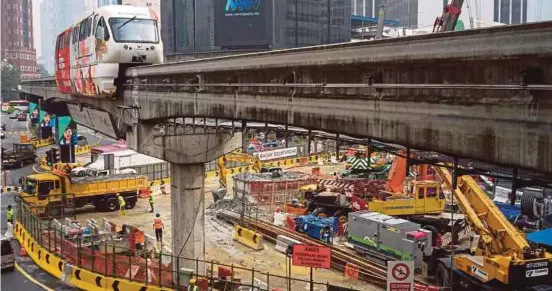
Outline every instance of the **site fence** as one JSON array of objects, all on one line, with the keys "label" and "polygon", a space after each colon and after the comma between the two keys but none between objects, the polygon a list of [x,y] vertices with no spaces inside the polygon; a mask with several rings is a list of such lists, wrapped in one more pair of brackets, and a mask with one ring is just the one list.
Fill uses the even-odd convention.
[{"label": "site fence", "polygon": [[165,254],[157,251],[159,246],[149,243],[146,238],[144,246],[139,247],[133,246],[132,240],[122,231],[99,236],[98,234],[88,233],[64,226],[56,220],[37,216],[37,208],[31,207],[20,201],[17,216],[18,220],[32,238],[41,246],[74,267],[88,270],[104,276],[129,280],[143,284],[164,288],[181,289],[188,285],[190,279],[196,279],[201,290],[309,290],[311,283],[314,290],[358,290],[350,288],[335,286],[328,283],[314,282],[305,279],[279,275],[231,264],[225,264],[220,262],[180,257],[170,254]]}]

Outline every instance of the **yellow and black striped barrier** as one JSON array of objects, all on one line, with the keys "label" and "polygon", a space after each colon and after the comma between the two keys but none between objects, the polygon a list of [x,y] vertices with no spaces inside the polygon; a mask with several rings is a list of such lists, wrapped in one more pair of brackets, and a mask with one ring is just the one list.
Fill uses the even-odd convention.
[{"label": "yellow and black striped barrier", "polygon": [[79,146],[75,147],[75,155],[81,155],[86,154],[91,152],[92,146],[88,145],[82,145],[84,146]]},{"label": "yellow and black striped barrier", "polygon": [[234,230],[233,239],[255,250],[261,250],[264,248],[263,241],[263,235],[255,231],[244,227],[239,225],[235,225]]}]

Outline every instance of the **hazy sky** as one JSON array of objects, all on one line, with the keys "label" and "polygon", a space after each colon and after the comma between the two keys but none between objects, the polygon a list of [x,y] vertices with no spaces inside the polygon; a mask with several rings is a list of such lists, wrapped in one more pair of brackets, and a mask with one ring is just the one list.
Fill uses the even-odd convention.
[{"label": "hazy sky", "polygon": [[[41,49],[40,28],[40,5],[42,1],[43,0],[33,0],[32,2],[33,16],[33,35],[34,45],[37,55],[37,60],[41,55]],[[48,1],[50,0],[45,0]]]}]

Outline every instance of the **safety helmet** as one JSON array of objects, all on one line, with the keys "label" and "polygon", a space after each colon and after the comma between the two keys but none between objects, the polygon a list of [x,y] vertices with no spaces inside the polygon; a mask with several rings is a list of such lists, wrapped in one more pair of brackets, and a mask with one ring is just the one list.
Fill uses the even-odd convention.
[{"label": "safety helmet", "polygon": [[156,213],[156,217],[160,217],[160,213]]},{"label": "safety helmet", "polygon": [[117,192],[116,197],[119,197],[121,195],[118,193]]},{"label": "safety helmet", "polygon": [[193,278],[189,280],[190,285],[191,284],[195,284],[196,283],[196,279]]}]

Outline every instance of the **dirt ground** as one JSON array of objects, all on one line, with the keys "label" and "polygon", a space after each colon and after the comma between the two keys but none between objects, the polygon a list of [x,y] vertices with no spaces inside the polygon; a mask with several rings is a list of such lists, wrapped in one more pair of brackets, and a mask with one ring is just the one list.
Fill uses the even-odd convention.
[{"label": "dirt ground", "polygon": [[[210,209],[206,209],[205,222],[206,248],[206,259],[227,264],[232,264],[245,267],[272,274],[284,276],[287,272],[285,255],[274,249],[274,245],[268,242],[264,242],[265,250],[255,251],[232,240],[232,226],[215,218]],[[99,222],[103,217],[117,224],[128,223],[140,228],[150,235],[155,236],[152,227],[153,213],[148,213],[149,205],[146,199],[140,199],[134,209],[127,211],[127,215],[120,217],[117,212],[109,213],[94,212],[93,208],[82,210],[76,218],[83,223],[86,219],[94,218]],[[328,282],[335,285],[352,288],[359,290],[384,290],[366,282],[345,278],[342,272],[334,270],[321,270],[314,270],[314,280],[318,282]],[[156,196],[156,211],[159,211],[165,223],[164,244],[169,246],[172,238],[170,214],[170,195],[166,194]],[[205,208],[214,202],[210,192],[218,188],[218,180],[214,178],[205,181]],[[309,273],[307,268],[299,267],[292,267],[292,277],[308,280]],[[324,166],[321,170],[329,174],[341,170],[341,166]],[[297,283],[292,286],[292,290],[308,290],[308,284],[302,283]],[[270,285],[276,287],[285,287],[284,281],[273,280],[271,276]],[[292,169],[310,172],[310,166]],[[257,278],[265,282],[267,278]],[[228,180],[230,188],[232,179]],[[322,290],[320,287],[314,290]]]}]

